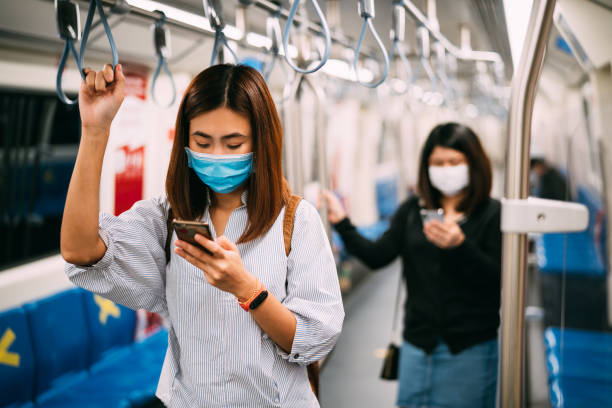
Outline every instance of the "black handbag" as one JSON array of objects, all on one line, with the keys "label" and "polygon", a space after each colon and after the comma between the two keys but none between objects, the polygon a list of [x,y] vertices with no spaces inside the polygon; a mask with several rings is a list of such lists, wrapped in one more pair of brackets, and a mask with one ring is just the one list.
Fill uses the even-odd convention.
[{"label": "black handbag", "polygon": [[388,380],[397,380],[398,376],[399,354],[399,347],[393,343],[390,343],[387,348],[385,357],[384,358],[383,367],[380,376],[381,379]]},{"label": "black handbag", "polygon": [[393,317],[391,340],[387,348],[383,363],[382,372],[381,370],[380,378],[386,380],[397,380],[398,378],[399,359],[400,347],[393,342],[397,337],[397,331],[398,323],[397,325],[399,307],[401,300],[402,278],[402,273],[400,271],[400,274]]}]

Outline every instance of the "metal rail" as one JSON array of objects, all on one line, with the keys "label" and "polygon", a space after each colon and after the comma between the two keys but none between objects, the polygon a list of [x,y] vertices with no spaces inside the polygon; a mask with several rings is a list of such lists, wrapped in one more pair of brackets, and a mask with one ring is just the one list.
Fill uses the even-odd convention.
[{"label": "metal rail", "polygon": [[[553,13],[556,0],[535,0],[533,5],[523,50],[513,81],[509,115],[507,150],[506,185],[505,198],[510,199],[527,199],[529,192],[529,154],[533,108],[538,79],[553,19]],[[522,407],[524,399],[523,385],[525,349],[524,344],[525,314],[525,295],[527,240],[526,234],[512,233],[504,233],[502,247],[502,284],[500,370],[501,395],[499,400],[502,408]]]},{"label": "metal rail", "polygon": [[416,5],[415,5],[409,0],[401,0],[399,2],[412,17],[419,24],[426,28],[434,38],[434,39],[442,44],[447,51],[459,59],[465,60],[490,62],[498,64],[504,65],[503,60],[499,54],[495,52],[485,51],[477,51],[469,49],[463,49],[458,47],[453,44],[439,31],[438,24],[434,23],[423,14]]},{"label": "metal rail", "polygon": [[[147,19],[153,21],[159,20],[159,13],[140,8],[129,4],[124,0],[100,0],[104,6],[120,10],[122,15],[129,11],[129,16],[134,16]],[[209,36],[214,37],[215,33],[214,28],[198,27],[180,20],[167,17],[166,21],[166,25],[192,32]],[[280,12],[280,17],[286,20],[289,14],[289,11],[268,0],[254,0],[252,5],[271,13]],[[321,25],[313,22],[297,14],[294,19],[294,22],[305,25],[310,32],[322,36],[323,32]],[[353,48],[354,44],[353,40],[343,35],[336,33],[331,33],[331,41],[349,48]],[[266,48],[261,47],[257,47],[241,42],[241,46],[254,50],[261,51]],[[374,57],[373,51],[369,49],[361,53],[370,58]],[[81,3],[89,4],[89,0],[75,0]],[[50,2],[55,0],[46,0]]]}]

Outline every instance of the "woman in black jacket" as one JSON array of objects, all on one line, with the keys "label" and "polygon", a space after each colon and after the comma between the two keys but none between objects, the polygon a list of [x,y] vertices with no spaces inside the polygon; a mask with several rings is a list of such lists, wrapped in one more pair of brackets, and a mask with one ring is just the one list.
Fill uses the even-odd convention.
[{"label": "woman in black jacket", "polygon": [[[383,267],[401,255],[403,266],[403,275],[408,291],[404,317],[403,342],[400,355],[398,407],[494,407],[497,373],[497,332],[499,323],[501,259],[500,203],[490,197],[492,174],[490,162],[477,137],[470,128],[454,123],[447,123],[435,127],[430,134],[421,154],[417,189],[419,195],[410,198],[401,205],[393,217],[389,229],[374,243],[360,235],[347,216],[340,202],[329,192],[325,194],[328,204],[330,221],[341,236],[348,251],[373,269]],[[443,209],[443,220],[431,219],[424,216],[427,210]]]}]

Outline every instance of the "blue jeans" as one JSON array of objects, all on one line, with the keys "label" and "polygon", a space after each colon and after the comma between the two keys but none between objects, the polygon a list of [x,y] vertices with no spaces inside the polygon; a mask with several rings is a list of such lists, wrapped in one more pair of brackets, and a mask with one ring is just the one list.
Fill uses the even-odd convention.
[{"label": "blue jeans", "polygon": [[402,346],[400,353],[399,374],[399,387],[397,405],[401,407],[412,408],[491,408],[495,406],[498,360],[498,340],[491,340],[473,346],[455,355],[451,354],[446,344],[442,342],[438,344],[432,353],[428,355],[422,350],[405,341]]}]

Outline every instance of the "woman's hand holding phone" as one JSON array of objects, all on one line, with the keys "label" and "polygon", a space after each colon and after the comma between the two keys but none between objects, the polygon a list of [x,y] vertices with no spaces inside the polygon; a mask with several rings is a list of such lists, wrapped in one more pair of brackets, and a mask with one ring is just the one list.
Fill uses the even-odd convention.
[{"label": "woman's hand holding phone", "polygon": [[179,240],[175,242],[176,247],[175,252],[190,263],[202,270],[208,282],[219,289],[233,294],[236,298],[243,299],[249,298],[254,289],[257,284],[256,278],[245,269],[241,259],[239,251],[235,244],[224,236],[218,237],[216,241],[210,240],[197,233],[194,238],[202,249],[185,241]]},{"label": "woman's hand holding phone", "polygon": [[459,225],[455,222],[442,222],[436,219],[433,219],[425,223],[424,228],[424,233],[427,239],[435,245],[443,249],[448,249],[456,247],[462,244],[465,239],[465,235]]}]

